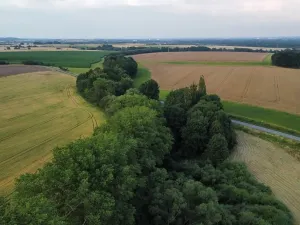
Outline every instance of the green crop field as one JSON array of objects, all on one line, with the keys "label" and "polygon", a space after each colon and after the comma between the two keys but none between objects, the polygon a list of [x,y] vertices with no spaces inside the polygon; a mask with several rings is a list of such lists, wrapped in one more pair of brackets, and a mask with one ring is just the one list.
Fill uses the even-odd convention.
[{"label": "green crop field", "polygon": [[0,183],[0,195],[7,194],[12,190],[15,178],[26,172],[34,172],[52,157],[51,151],[54,147],[63,145],[81,137],[91,135],[94,127],[104,121],[104,115],[96,108],[85,102],[80,96],[76,94],[74,77],[54,72],[40,72],[36,73],[19,75],[0,78]]},{"label": "green crop field", "polygon": [[26,52],[0,52],[0,60],[7,61],[11,63],[21,63],[28,60],[41,62],[49,64],[53,64],[55,66],[69,67],[78,68],[90,68],[92,64],[96,63],[102,60],[103,57],[112,52],[106,51],[30,51]]},{"label": "green crop field", "polygon": [[291,114],[284,112],[264,108],[250,105],[231,102],[223,101],[223,104],[226,112],[241,120],[245,120],[254,123],[260,124],[269,127],[296,134],[300,134],[300,115]]}]

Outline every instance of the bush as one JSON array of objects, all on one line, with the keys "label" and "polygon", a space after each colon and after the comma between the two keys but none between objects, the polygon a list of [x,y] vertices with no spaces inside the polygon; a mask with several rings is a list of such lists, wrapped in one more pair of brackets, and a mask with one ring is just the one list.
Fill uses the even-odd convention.
[{"label": "bush", "polygon": [[9,63],[10,62],[0,60],[0,65],[8,65]]},{"label": "bush", "polygon": [[149,98],[152,99],[158,100],[159,98],[159,86],[157,82],[151,79],[152,80],[147,81],[140,86],[139,89],[140,92]]}]

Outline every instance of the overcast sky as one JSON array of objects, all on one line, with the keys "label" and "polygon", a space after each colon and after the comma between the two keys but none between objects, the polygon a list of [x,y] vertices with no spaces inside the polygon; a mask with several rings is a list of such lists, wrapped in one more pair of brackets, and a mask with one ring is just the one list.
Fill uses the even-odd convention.
[{"label": "overcast sky", "polygon": [[23,37],[46,38],[176,38],[227,37],[300,36],[300,0],[0,0],[0,37]]}]

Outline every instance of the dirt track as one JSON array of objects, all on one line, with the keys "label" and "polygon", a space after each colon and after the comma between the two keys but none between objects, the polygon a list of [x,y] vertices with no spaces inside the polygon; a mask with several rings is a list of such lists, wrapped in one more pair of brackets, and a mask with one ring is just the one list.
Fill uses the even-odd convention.
[{"label": "dirt track", "polygon": [[181,61],[196,61],[217,62],[232,62],[230,61],[239,62],[246,62],[259,61],[263,61],[268,54],[267,53],[233,52],[170,52],[168,53],[158,53],[142,54],[134,56],[134,59],[141,62],[158,62]]},{"label": "dirt track", "polygon": [[0,65],[0,77],[3,76],[7,76],[20,74],[33,72],[48,71],[50,70],[44,67],[39,66],[23,65]]},{"label": "dirt track", "polygon": [[246,163],[249,169],[259,181],[270,187],[277,198],[287,205],[294,215],[295,220],[297,225],[300,225],[300,163],[283,149],[274,145],[273,144],[243,132],[238,132],[238,146],[236,151],[233,155],[233,161],[242,161]]}]

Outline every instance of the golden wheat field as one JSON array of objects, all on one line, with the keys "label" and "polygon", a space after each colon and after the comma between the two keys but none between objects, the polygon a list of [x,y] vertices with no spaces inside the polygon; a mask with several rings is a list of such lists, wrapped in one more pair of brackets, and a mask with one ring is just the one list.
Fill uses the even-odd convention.
[{"label": "golden wheat field", "polygon": [[198,61],[225,62],[236,62],[257,60],[257,62],[267,56],[263,53],[250,53],[208,52],[210,53],[202,52],[192,53],[188,52],[186,53],[174,54],[166,53],[152,54],[136,55],[135,59],[150,70],[153,79],[158,82],[162,90],[171,90],[184,87],[193,83],[197,83],[201,75],[204,75],[207,87],[209,93],[217,93],[222,99],[232,101],[265,107],[298,114],[300,113],[300,70],[282,68],[271,66],[247,65],[217,65],[181,64],[163,63],[166,62],[173,62],[185,60],[184,62]]},{"label": "golden wheat field", "polygon": [[52,156],[51,152],[53,148],[66,144],[78,138],[91,135],[94,127],[100,124],[104,120],[103,115],[99,110],[88,104],[75,92],[75,78],[71,76],[51,71],[46,72],[40,72],[23,74],[5,77],[0,78],[0,183],[0,195],[11,193],[15,178],[24,173],[33,172],[44,165],[44,163],[50,160]]}]

